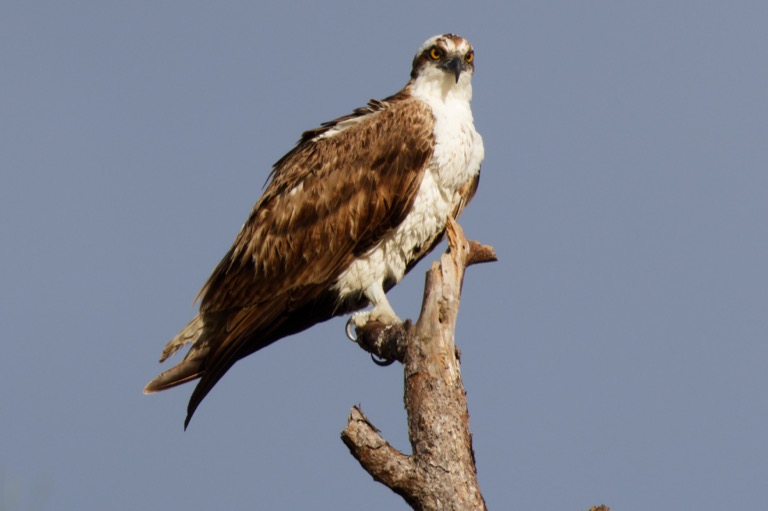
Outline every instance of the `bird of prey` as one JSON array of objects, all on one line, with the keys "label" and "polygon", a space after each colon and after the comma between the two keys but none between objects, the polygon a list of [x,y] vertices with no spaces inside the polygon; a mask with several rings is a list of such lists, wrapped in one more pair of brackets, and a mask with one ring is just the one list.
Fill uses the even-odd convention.
[{"label": "bird of prey", "polygon": [[475,128],[470,105],[475,64],[473,48],[467,40],[451,33],[428,38],[415,55],[409,80],[399,92],[382,100],[371,100],[366,106],[303,133],[296,146],[274,165],[268,184],[230,248],[199,293],[199,313],[163,348],[161,362],[187,344],[193,345],[181,362],[150,381],[144,389],[145,394],[160,391],[200,378],[189,400],[185,428],[204,397],[237,361],[278,340],[339,315],[355,312],[349,323],[360,327],[371,319],[387,324],[400,322],[384,294],[442,240],[449,215],[456,219],[476,192],[484,150],[482,139]]}]

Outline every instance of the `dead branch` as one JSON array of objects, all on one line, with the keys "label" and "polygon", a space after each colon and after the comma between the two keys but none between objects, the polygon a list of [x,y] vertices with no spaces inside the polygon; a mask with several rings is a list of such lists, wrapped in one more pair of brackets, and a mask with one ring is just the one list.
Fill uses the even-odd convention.
[{"label": "dead branch", "polygon": [[414,510],[485,510],[486,506],[478,485],[465,391],[461,380],[458,353],[454,343],[454,333],[465,269],[472,264],[497,260],[493,248],[466,239],[459,225],[450,219],[448,226],[449,250],[427,273],[422,309],[417,323],[392,326],[369,324],[357,330],[358,342],[362,348],[382,359],[402,361],[404,368],[404,396],[412,454],[405,455],[389,445],[357,407],[353,408],[341,437],[353,456],[372,477],[403,497]]}]

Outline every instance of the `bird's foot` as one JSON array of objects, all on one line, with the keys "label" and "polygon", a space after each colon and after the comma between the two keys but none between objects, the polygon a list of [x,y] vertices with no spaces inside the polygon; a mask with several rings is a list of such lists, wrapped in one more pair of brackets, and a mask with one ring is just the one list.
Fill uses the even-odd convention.
[{"label": "bird's foot", "polygon": [[397,361],[402,361],[404,356],[404,344],[410,325],[410,321],[403,322],[393,313],[382,313],[382,308],[375,308],[371,311],[364,311],[353,314],[346,324],[346,331],[347,337],[369,353],[374,363],[380,366],[387,366]]},{"label": "bird's foot", "polygon": [[358,327],[355,320],[355,316],[360,313],[355,313],[349,318],[346,324],[345,329],[345,333],[349,340],[356,343],[357,341],[357,335],[356,331]]},{"label": "bird's foot", "polygon": [[357,331],[362,328],[367,324],[371,322],[377,322],[386,325],[398,324],[402,322],[390,307],[376,307],[369,311],[360,311],[352,314],[346,324],[345,331],[348,338],[353,342],[357,342]]}]

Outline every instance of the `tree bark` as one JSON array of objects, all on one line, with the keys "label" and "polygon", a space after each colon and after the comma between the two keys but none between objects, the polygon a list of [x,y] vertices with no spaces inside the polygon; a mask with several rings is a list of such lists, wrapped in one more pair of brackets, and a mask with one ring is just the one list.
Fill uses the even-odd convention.
[{"label": "tree bark", "polygon": [[457,223],[450,218],[447,228],[450,249],[427,273],[422,309],[417,323],[387,326],[372,322],[357,330],[358,342],[363,349],[384,360],[402,362],[404,366],[404,397],[412,455],[403,454],[387,443],[358,407],[353,408],[341,437],[351,453],[371,476],[403,497],[412,508],[418,510],[485,510],[486,506],[478,484],[465,391],[461,380],[459,354],[454,343],[454,334],[465,267],[472,264],[496,260],[493,248],[468,241]]}]

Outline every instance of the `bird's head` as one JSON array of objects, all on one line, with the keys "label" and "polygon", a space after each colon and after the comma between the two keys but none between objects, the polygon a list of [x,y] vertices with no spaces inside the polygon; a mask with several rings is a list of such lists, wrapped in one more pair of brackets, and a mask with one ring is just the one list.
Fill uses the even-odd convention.
[{"label": "bird's head", "polygon": [[415,86],[424,85],[428,83],[432,85],[439,85],[441,89],[456,87],[461,88],[469,87],[474,70],[474,52],[472,46],[466,39],[454,34],[445,34],[435,36],[427,40],[419,49],[414,58],[411,74],[411,83]]}]

